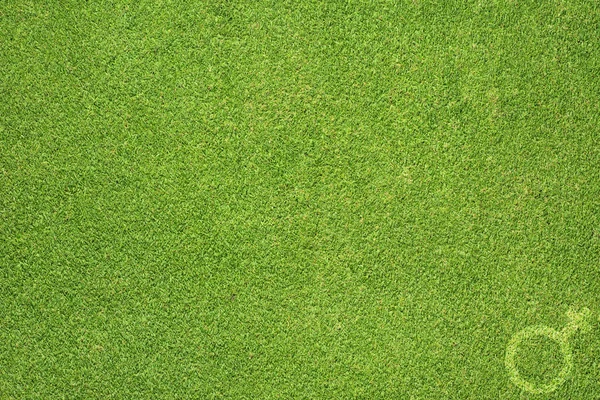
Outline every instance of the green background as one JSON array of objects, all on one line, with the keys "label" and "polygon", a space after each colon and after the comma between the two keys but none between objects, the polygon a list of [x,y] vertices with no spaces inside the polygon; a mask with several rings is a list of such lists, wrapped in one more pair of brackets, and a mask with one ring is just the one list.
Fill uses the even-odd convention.
[{"label": "green background", "polygon": [[[211,1],[0,1],[0,399],[182,399],[451,399],[597,399],[600,395],[600,7],[596,1],[393,1],[389,0]],[[573,337],[574,370],[566,383],[550,395],[530,396],[510,383],[504,365],[506,346],[513,334],[532,324],[563,328],[568,307],[588,307],[594,312],[593,331]],[[541,339],[522,348],[519,369],[533,381],[551,379],[561,366],[558,347]]]}]

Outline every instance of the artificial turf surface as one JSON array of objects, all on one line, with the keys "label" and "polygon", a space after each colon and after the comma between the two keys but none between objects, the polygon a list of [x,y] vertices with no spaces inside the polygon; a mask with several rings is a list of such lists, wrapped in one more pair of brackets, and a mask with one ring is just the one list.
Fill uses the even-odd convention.
[{"label": "artificial turf surface", "polygon": [[[600,392],[600,7],[596,1],[394,1],[390,0],[208,1],[4,1],[0,1],[0,399],[13,399],[598,399]],[[592,310],[591,331],[570,337],[574,365],[565,382],[549,394],[534,395],[513,384],[504,363],[510,337],[528,326],[565,327],[569,307]],[[522,376],[536,386],[549,382],[564,365],[559,343],[541,336],[524,342],[515,362]]]}]

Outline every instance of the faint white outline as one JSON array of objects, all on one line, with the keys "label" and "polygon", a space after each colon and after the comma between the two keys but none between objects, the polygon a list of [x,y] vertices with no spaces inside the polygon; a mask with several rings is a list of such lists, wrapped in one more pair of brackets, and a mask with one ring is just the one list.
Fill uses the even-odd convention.
[{"label": "faint white outline", "polygon": [[[531,326],[520,331],[512,337],[508,345],[506,354],[505,363],[509,376],[512,382],[521,389],[534,394],[538,394],[549,393],[555,390],[566,381],[573,367],[573,359],[571,347],[568,340],[579,330],[583,332],[589,331],[590,327],[588,322],[591,312],[588,308],[583,308],[581,312],[577,312],[571,309],[566,313],[569,320],[568,324],[560,331],[554,329],[546,326]],[[563,357],[563,367],[558,374],[550,383],[541,385],[535,385],[523,378],[520,374],[515,364],[515,358],[517,350],[522,341],[537,336],[546,337],[558,343]]]}]

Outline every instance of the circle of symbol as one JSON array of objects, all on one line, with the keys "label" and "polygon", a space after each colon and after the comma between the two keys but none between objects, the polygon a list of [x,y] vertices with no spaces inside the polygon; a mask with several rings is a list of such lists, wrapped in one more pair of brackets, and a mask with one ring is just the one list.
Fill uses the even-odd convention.
[{"label": "circle of symbol", "polygon": [[[524,390],[534,394],[540,394],[552,392],[558,388],[567,378],[570,373],[573,366],[573,361],[571,348],[569,344],[567,335],[549,327],[543,326],[533,326],[524,329],[513,336],[507,348],[505,363],[507,369],[511,380],[517,386]],[[556,377],[549,383],[541,385],[535,385],[523,378],[520,374],[515,364],[515,357],[519,344],[526,339],[532,338],[538,336],[546,337],[558,343],[562,354],[564,363],[563,367]]]}]

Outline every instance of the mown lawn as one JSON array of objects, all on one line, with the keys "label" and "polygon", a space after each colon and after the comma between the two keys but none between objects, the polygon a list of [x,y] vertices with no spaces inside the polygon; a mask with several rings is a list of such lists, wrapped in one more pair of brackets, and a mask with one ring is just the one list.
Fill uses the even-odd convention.
[{"label": "mown lawn", "polygon": [[[0,399],[599,399],[600,383],[600,3],[586,0],[512,1],[338,0],[72,1],[0,0]],[[535,395],[513,383],[504,363],[510,338],[529,326],[543,325],[559,331],[569,324],[567,310],[590,309],[589,331],[578,331],[569,338],[573,368],[551,393]],[[514,360],[521,376],[537,388],[553,381],[565,363],[560,344],[540,335],[524,340]]]}]

